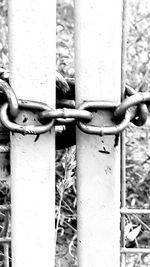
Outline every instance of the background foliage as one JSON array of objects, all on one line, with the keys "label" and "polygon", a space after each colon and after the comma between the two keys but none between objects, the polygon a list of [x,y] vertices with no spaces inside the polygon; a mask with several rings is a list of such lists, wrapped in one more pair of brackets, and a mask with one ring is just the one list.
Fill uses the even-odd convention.
[{"label": "background foliage", "polygon": [[[56,231],[57,235],[56,258],[56,266],[77,266],[76,247],[76,176],[75,169],[76,165],[75,156],[75,147],[56,152]],[[127,33],[126,58],[126,82],[132,86],[138,91],[150,91],[150,1],[148,0],[128,0]],[[138,128],[132,125],[126,130],[126,192],[127,196],[126,201],[128,207],[137,208],[150,208],[150,143],[149,136],[150,124],[148,119],[147,125]],[[56,32],[57,36],[56,51],[56,65],[58,70],[66,77],[74,77],[75,73],[74,66],[74,0],[57,0],[57,23]],[[133,237],[131,241],[131,234],[126,236],[126,245],[129,247],[150,247],[150,219],[148,215],[140,216],[133,216],[126,216],[126,226],[129,226]],[[8,4],[7,0],[0,0],[0,67],[8,68]],[[127,266],[150,266],[149,256],[143,255],[130,255],[127,259]],[[7,193],[2,186],[0,191]],[[132,231],[136,228],[136,232]]]}]

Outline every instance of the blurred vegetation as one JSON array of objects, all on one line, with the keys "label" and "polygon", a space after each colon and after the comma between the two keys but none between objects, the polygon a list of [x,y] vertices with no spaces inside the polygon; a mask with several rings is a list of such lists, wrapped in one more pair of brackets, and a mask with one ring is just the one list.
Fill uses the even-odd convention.
[{"label": "blurred vegetation", "polygon": [[[76,230],[76,201],[76,175],[75,170],[76,166],[75,151],[75,146],[68,149],[56,152],[56,231],[57,235],[56,258],[56,266],[67,267],[72,266],[77,266],[76,245],[76,239],[77,235]],[[138,91],[150,91],[150,1],[148,0],[128,0],[127,31],[126,62],[126,82],[132,86]],[[138,128],[132,125],[126,130],[126,203],[128,207],[137,208],[150,208],[150,140],[149,136],[150,124],[149,118],[147,124]],[[56,64],[58,71],[62,73],[65,77],[75,77],[74,60],[74,0],[57,0],[57,25],[56,32],[57,36],[56,51]],[[126,217],[126,227],[130,228],[130,236],[128,233],[126,242],[128,247],[150,247],[150,215],[131,215]],[[0,0],[0,67],[8,68],[8,11],[7,0]],[[150,256],[144,255],[133,255],[127,256],[126,265],[132,267],[137,266],[145,267],[150,265]]]},{"label": "blurred vegetation", "polygon": [[145,87],[144,90],[150,90],[150,64],[149,60],[150,54],[150,38],[149,34],[150,28],[150,2],[147,0],[130,0],[127,1],[128,5],[128,11],[127,30],[128,34],[127,39],[127,43],[126,50],[127,48],[126,59],[126,79],[129,84],[138,90],[141,86],[141,85],[145,83]]},{"label": "blurred vegetation", "polygon": [[57,19],[56,32],[57,36],[56,45],[56,64],[58,71],[62,73],[65,76],[74,77],[74,1],[72,0],[67,0],[63,1],[61,0],[57,0]]},{"label": "blurred vegetation", "polygon": [[2,67],[6,69],[8,69],[8,0],[0,0],[0,67]]}]

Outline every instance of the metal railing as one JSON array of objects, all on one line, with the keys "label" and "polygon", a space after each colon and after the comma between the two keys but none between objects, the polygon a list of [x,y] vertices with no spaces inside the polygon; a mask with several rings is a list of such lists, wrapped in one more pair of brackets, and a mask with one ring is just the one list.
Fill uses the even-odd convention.
[{"label": "metal railing", "polygon": [[[10,85],[5,81],[0,80],[1,93],[5,95],[5,101],[1,109],[0,118],[3,125],[11,134],[12,198],[12,245],[13,267],[49,266],[54,264],[54,231],[53,222],[55,217],[54,212],[54,145],[53,126],[57,124],[75,123],[77,127],[77,163],[78,185],[78,253],[80,266],[95,266],[99,265],[107,267],[119,267],[119,217],[121,212],[121,227],[122,233],[121,244],[122,266],[125,266],[125,254],[130,253],[150,253],[150,249],[140,248],[125,248],[125,214],[150,214],[150,210],[126,209],[125,181],[125,159],[123,141],[123,134],[121,138],[122,148],[121,163],[122,167],[121,180],[121,211],[119,206],[120,190],[120,168],[119,164],[120,156],[120,133],[132,122],[138,126],[143,125],[146,121],[149,111],[150,93],[138,93],[129,86],[122,90],[122,100],[120,104],[121,64],[121,53],[122,27],[121,29],[123,3],[119,0],[103,2],[103,8],[99,8],[99,0],[92,4],[90,0],[84,1],[77,0],[75,8],[76,18],[76,106],[74,106],[74,102],[63,102],[59,101],[60,109],[54,109],[54,92],[50,92],[50,86],[54,90],[55,85],[54,42],[51,48],[49,37],[49,28],[54,39],[55,34],[54,29],[55,18],[49,22],[49,17],[52,16],[55,4],[45,0],[45,6],[38,0],[33,3],[29,0],[21,6],[17,0],[9,5],[10,19],[10,40],[12,44],[10,50]],[[0,237],[0,242],[3,246],[5,267],[9,266],[9,248],[11,240],[5,228],[5,235]],[[18,44],[20,14],[26,19],[21,23],[23,44]],[[0,206],[5,218],[10,211],[10,205]],[[40,27],[41,19],[44,25],[48,25],[47,29]],[[27,38],[31,46],[27,49],[25,42]],[[45,216],[44,226],[40,232],[43,221],[42,212]],[[33,23],[33,28],[31,27],[29,17]],[[116,30],[112,36],[112,27]],[[91,35],[91,43],[87,42]],[[114,6],[118,7],[113,13]],[[64,82],[64,87],[68,84]]]}]

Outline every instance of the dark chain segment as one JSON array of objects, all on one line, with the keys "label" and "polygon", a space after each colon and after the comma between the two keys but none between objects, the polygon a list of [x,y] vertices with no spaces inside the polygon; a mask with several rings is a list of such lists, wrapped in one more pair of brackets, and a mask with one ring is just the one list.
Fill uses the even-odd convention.
[{"label": "dark chain segment", "polygon": [[146,121],[149,113],[148,108],[148,106],[147,106],[150,101],[150,92],[137,92],[132,88],[128,86],[126,86],[126,94],[128,97],[124,99],[120,105],[117,108],[114,113],[114,117],[119,119],[120,118],[122,117],[129,108],[133,107],[136,109],[135,114],[132,120],[130,121],[132,122],[136,125],[139,126],[143,125]]},{"label": "dark chain segment", "polygon": [[[8,110],[9,106],[8,103],[5,103],[1,108],[0,114],[1,122],[5,128],[6,127],[9,131],[20,133],[24,135],[28,134],[37,135],[44,133],[51,130],[51,129],[54,124],[54,120],[53,118],[46,123],[42,125],[33,125],[31,124],[27,125],[19,124],[10,119],[8,114]],[[28,110],[30,110],[35,112],[39,112],[45,110],[50,110],[50,107],[45,104],[41,102],[36,102],[27,100],[23,100],[19,99],[18,102],[18,111],[19,113],[19,109]],[[24,118],[24,123],[26,123],[27,119]]]},{"label": "dark chain segment", "polygon": [[[32,134],[37,135],[44,133],[51,130],[54,125],[62,125],[70,123],[75,123],[80,129],[82,131],[89,134],[101,135],[116,135],[123,131],[128,125],[131,122],[138,126],[142,125],[146,122],[149,112],[148,108],[150,103],[150,92],[143,92],[141,93],[137,92],[131,87],[127,85],[125,92],[125,98],[119,106],[112,102],[104,101],[86,101],[81,104],[78,108],[75,108],[75,104],[74,100],[63,99],[57,101],[57,106],[62,108],[53,109],[45,103],[27,100],[17,99],[17,98],[13,90],[7,81],[7,76],[5,80],[0,79],[0,94],[4,97],[4,101],[2,104],[0,114],[0,118],[2,125],[10,131],[20,133],[24,135],[28,134]],[[111,126],[93,126],[92,120],[94,115],[95,110],[111,110],[113,125]],[[20,110],[28,111],[29,110],[36,113],[37,117],[36,121],[36,125],[27,124],[28,118],[20,124],[17,123],[17,118]],[[57,84],[61,89],[61,85],[65,87],[64,90],[68,91],[69,87],[66,79],[59,74],[56,77]]]}]

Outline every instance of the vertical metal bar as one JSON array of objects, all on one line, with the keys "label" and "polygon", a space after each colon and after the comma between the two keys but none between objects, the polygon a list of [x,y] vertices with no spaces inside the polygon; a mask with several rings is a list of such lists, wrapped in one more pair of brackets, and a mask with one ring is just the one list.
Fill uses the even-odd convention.
[{"label": "vertical metal bar", "polygon": [[[78,255],[80,267],[93,266],[120,267],[120,145],[115,146],[115,136],[103,136],[105,137],[87,135],[77,130],[77,170],[78,184],[77,188],[78,196]],[[121,50],[122,28],[122,1],[118,0],[95,1],[89,0],[86,1],[78,0],[75,3],[75,20],[76,24],[75,31],[76,57],[76,95],[77,105],[86,100],[103,100],[120,102],[121,96]],[[92,123],[98,125],[111,125],[111,114],[106,111],[101,111],[93,114],[96,115]]]},{"label": "vertical metal bar", "polygon": [[[126,181],[125,164],[125,135],[126,134],[122,133],[121,140],[121,207],[126,207],[126,186],[125,181]],[[123,213],[121,216],[121,246],[124,247],[125,247],[125,216]],[[121,267],[125,267],[126,265],[126,256],[123,252],[123,254],[121,254]]]},{"label": "vertical metal bar", "polygon": [[5,243],[3,246],[4,250],[4,267],[9,267],[9,244]]},{"label": "vertical metal bar", "polygon": [[[127,0],[123,0],[123,10],[122,34],[122,61],[121,84],[121,97],[122,101],[124,99],[125,87],[126,66],[126,41],[127,33],[126,35],[127,11]],[[125,161],[125,154],[126,156],[125,147],[125,133],[123,132],[121,136],[121,164],[120,162],[121,168],[121,207],[126,207],[126,180]],[[125,215],[121,215],[121,246],[124,247],[125,247]],[[121,255],[121,267],[125,267],[126,265],[126,256],[123,252]]]},{"label": "vertical metal bar", "polygon": [[[54,176],[55,166],[54,136],[53,131],[40,135],[35,143],[35,136],[25,136],[18,134],[11,135],[11,175],[12,181],[11,185],[12,207],[12,267],[39,267],[43,266],[45,267],[54,266],[54,256],[55,252],[54,247],[55,242],[54,233],[55,205],[55,174]],[[9,0],[9,49],[10,71],[10,82],[18,97],[18,98],[42,101],[54,108],[55,96],[54,92],[55,84],[55,28],[56,20],[55,16],[56,2],[47,0],[44,1],[38,0],[31,1]],[[34,115],[26,113],[30,123],[34,123]],[[18,121],[21,122],[21,115]]]},{"label": "vertical metal bar", "polygon": [[[5,213],[4,224],[2,233],[1,233],[4,239],[6,239],[8,237],[9,227],[9,221],[10,215],[8,210],[6,210]],[[4,257],[4,267],[9,267],[9,245],[11,244],[7,243],[3,243]]]}]

